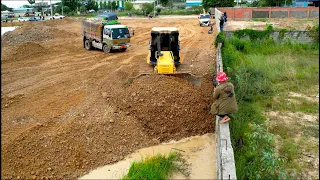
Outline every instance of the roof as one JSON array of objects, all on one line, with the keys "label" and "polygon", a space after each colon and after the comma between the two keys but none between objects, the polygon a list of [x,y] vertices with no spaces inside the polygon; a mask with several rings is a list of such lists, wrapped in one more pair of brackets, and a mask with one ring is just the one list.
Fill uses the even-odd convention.
[{"label": "roof", "polygon": [[175,27],[154,27],[153,26],[152,31],[161,32],[168,32],[179,31],[179,29]]}]

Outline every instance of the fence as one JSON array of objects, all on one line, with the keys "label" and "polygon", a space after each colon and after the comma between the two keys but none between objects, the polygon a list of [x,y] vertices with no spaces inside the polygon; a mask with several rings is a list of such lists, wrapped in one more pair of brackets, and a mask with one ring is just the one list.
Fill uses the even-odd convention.
[{"label": "fence", "polygon": [[217,9],[221,12],[226,12],[228,15],[228,19],[242,19],[261,18],[319,18],[319,8],[317,7],[264,7],[258,8],[254,7],[248,8],[243,8],[227,7],[225,8],[219,8]]}]

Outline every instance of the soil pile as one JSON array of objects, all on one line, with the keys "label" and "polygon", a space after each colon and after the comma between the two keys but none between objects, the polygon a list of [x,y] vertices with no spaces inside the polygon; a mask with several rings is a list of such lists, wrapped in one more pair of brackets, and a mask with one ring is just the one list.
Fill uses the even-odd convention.
[{"label": "soil pile", "polygon": [[20,45],[16,48],[12,48],[8,50],[4,50],[3,53],[2,60],[3,62],[10,61],[18,61],[32,59],[36,57],[38,57],[46,55],[49,53],[49,50],[48,50],[39,44],[37,43],[32,42],[28,42]]},{"label": "soil pile", "polygon": [[18,27],[16,30],[5,33],[2,37],[2,45],[13,45],[21,43],[30,42],[36,42],[47,41],[54,38],[68,38],[78,36],[76,35],[78,34],[69,32],[48,26],[44,26],[40,24],[35,25],[29,24],[29,25]]},{"label": "soil pile", "polygon": [[155,75],[142,77],[134,81],[130,87],[126,89],[124,93],[118,95],[117,98],[118,109],[123,111],[128,115],[135,117],[140,122],[144,129],[149,135],[162,141],[167,141],[173,139],[177,140],[186,137],[212,132],[214,124],[213,123],[213,116],[209,113],[212,100],[212,86],[209,81],[203,82],[200,87],[196,86],[185,80],[177,77],[169,76],[159,76]]}]

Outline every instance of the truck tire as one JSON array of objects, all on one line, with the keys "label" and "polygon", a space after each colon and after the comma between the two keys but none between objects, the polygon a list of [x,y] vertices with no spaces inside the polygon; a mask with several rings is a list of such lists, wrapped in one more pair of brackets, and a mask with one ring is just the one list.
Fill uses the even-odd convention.
[{"label": "truck tire", "polygon": [[103,45],[103,51],[107,54],[108,52],[109,54],[111,50],[111,46],[110,46],[106,44]]},{"label": "truck tire", "polygon": [[87,50],[91,50],[92,48],[92,44],[89,39],[86,39],[84,43],[85,43],[85,49]]}]

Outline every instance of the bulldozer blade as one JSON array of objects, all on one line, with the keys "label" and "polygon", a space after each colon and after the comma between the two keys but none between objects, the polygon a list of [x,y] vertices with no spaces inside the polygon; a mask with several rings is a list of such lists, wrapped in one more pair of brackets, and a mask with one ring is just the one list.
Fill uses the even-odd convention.
[{"label": "bulldozer blade", "polygon": [[[201,84],[201,77],[197,76],[192,74],[191,71],[190,65],[186,64],[181,64],[176,67],[176,71],[174,73],[170,74],[163,74],[161,75],[173,76],[178,77],[184,79],[197,86],[200,86]],[[129,82],[134,82],[132,81],[140,77],[148,75],[156,74],[158,74],[154,72],[153,67],[148,64],[142,64],[144,65],[140,65],[140,71],[138,75],[128,78]]]}]

